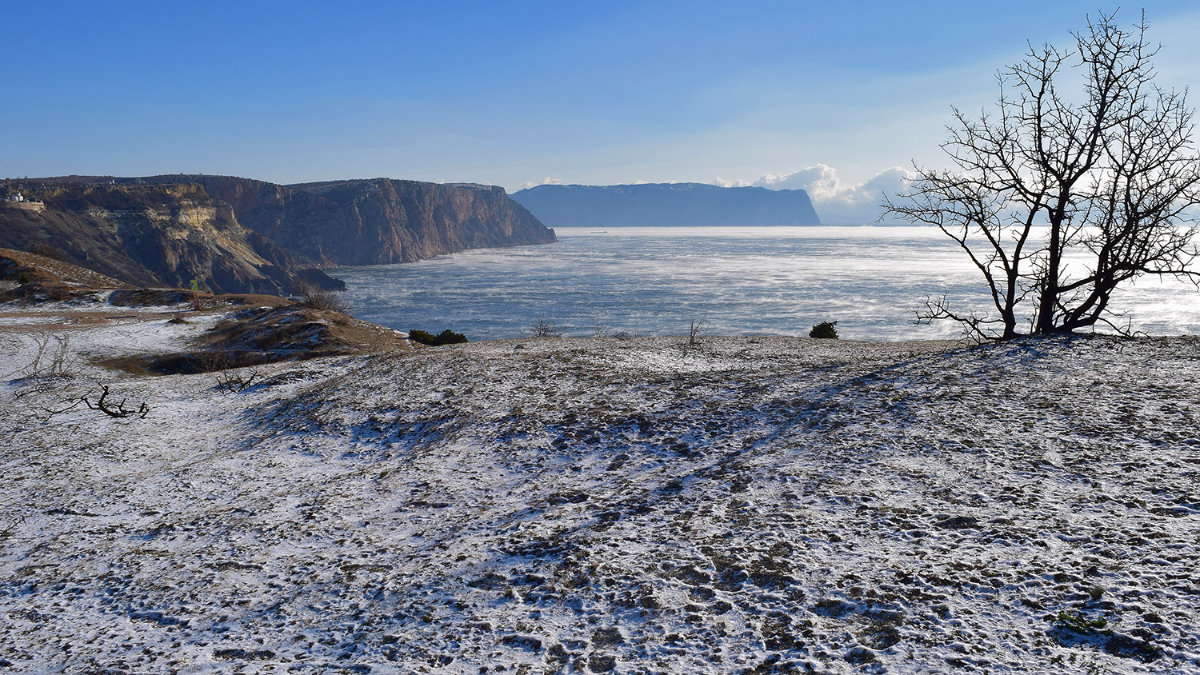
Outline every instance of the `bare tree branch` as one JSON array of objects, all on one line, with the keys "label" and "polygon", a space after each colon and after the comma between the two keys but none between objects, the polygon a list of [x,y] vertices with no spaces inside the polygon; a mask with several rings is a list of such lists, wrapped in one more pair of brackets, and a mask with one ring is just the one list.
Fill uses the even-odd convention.
[{"label": "bare tree branch", "polygon": [[[1113,320],[1109,307],[1114,289],[1145,274],[1192,279],[1200,288],[1200,274],[1190,268],[1197,258],[1195,208],[1200,202],[1200,157],[1192,143],[1194,111],[1186,103],[1186,92],[1166,91],[1155,85],[1152,61],[1159,48],[1148,44],[1144,19],[1130,31],[1117,25],[1112,14],[1103,14],[1076,35],[1073,50],[1030,46],[1023,60],[997,74],[1001,92],[995,110],[972,119],[955,108],[948,140],[941,146],[958,170],[940,172],[916,168],[917,176],[906,193],[883,199],[886,212],[913,223],[934,225],[958,244],[987,283],[994,315],[952,312],[945,298],[928,301],[920,320],[946,319],[958,322],[976,339],[1002,340],[1020,336],[1019,327],[1028,324],[1030,334],[1064,333],[1102,324],[1127,335]],[[1082,75],[1073,89],[1067,78]]]},{"label": "bare tree branch", "polygon": [[126,399],[122,399],[120,403],[114,405],[105,401],[109,394],[109,387],[106,385],[101,385],[102,392],[94,405],[91,401],[88,395],[79,398],[89,409],[102,411],[111,417],[118,418],[123,418],[135,415],[140,418],[144,418],[150,410],[144,401],[135,409],[127,409],[125,406]]}]

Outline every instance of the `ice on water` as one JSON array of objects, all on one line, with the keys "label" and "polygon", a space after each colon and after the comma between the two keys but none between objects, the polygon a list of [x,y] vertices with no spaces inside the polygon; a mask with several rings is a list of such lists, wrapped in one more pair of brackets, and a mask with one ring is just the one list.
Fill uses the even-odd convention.
[{"label": "ice on water", "polygon": [[[713,335],[805,335],[814,323],[837,320],[839,333],[846,338],[872,340],[933,339],[959,336],[959,327],[946,323],[918,327],[913,323],[926,298],[946,294],[961,308],[988,309],[981,277],[954,242],[932,228],[871,226],[865,227],[687,228],[614,228],[601,232],[578,228],[559,228],[559,242],[551,245],[471,251],[412,264],[337,269],[334,275],[347,281],[349,298],[357,316],[401,330],[452,328],[476,340],[523,336],[540,317],[575,336],[622,332],[645,335],[685,334],[692,320],[703,320]],[[1200,295],[1192,285],[1171,279],[1146,279],[1119,294],[1114,308],[1129,315],[1135,329],[1158,335],[1200,333]]]}]

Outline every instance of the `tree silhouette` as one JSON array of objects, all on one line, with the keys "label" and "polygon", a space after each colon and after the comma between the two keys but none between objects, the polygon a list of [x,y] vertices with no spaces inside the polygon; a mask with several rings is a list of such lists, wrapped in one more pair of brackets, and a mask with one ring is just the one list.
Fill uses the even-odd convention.
[{"label": "tree silhouette", "polygon": [[928,299],[918,322],[948,319],[960,322],[978,340],[1007,340],[1021,335],[1065,333],[1102,323],[1122,333],[1130,332],[1108,308],[1115,288],[1142,275],[1167,275],[1199,279],[1189,266],[1199,254],[1193,244],[1196,228],[1191,208],[1200,203],[1200,161],[1192,144],[1193,110],[1186,104],[1186,93],[1156,87],[1152,60],[1159,48],[1147,44],[1145,18],[1130,31],[1117,26],[1112,15],[1103,15],[1075,37],[1074,49],[1063,51],[1049,45],[1030,48],[1022,61],[999,72],[1000,95],[995,109],[973,120],[954,108],[949,140],[941,145],[958,171],[920,169],[906,193],[883,199],[886,212],[913,223],[934,224],[958,243],[985,278],[995,311],[959,313],[945,297]]}]

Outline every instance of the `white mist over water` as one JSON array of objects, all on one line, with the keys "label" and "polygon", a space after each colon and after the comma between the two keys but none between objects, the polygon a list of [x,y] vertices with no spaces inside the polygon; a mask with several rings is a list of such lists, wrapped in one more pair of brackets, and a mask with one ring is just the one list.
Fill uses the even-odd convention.
[{"label": "white mist over water", "polygon": [[[885,226],[820,227],[615,228],[602,232],[578,228],[558,228],[558,244],[469,251],[410,264],[339,268],[331,274],[345,281],[355,316],[400,330],[420,329],[438,333],[447,327],[476,340],[527,336],[539,318],[554,324],[571,336],[591,336],[598,330],[644,335],[686,335],[691,322],[704,320],[711,335],[806,335],[814,323],[834,320],[843,339],[892,340],[958,337],[962,329],[950,322],[918,327],[913,322],[926,297],[946,294],[958,308],[988,308],[982,279],[955,243],[933,228]],[[1144,279],[1114,299],[1115,308],[1129,313],[1134,328],[1154,335],[1200,334],[1200,293],[1192,285],[1171,279]]]}]

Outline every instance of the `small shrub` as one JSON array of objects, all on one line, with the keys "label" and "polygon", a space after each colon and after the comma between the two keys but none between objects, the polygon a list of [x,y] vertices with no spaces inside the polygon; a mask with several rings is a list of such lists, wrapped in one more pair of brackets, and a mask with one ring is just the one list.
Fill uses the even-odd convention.
[{"label": "small shrub", "polygon": [[831,322],[822,322],[813,326],[809,334],[809,338],[824,339],[838,339],[838,335],[835,327],[838,322],[835,321]]},{"label": "small shrub", "polygon": [[435,335],[426,331],[417,329],[412,329],[408,331],[410,340],[423,344],[429,345],[433,345],[436,337]]},{"label": "small shrub", "polygon": [[55,334],[41,333],[33,336],[32,340],[34,349],[31,361],[20,371],[24,377],[37,378],[60,377],[69,377],[73,375],[76,362],[70,348],[70,334]]},{"label": "small shrub", "polygon": [[456,344],[467,343],[468,340],[464,334],[454,332],[448,329],[444,329],[436,338],[438,344],[442,345],[449,344]]},{"label": "small shrub", "polygon": [[409,331],[409,339],[425,345],[432,346],[467,343],[469,341],[464,334],[454,332],[449,329],[445,329],[440,333],[436,335],[429,332],[417,329],[413,329]]},{"label": "small shrub", "polygon": [[352,306],[344,298],[340,292],[317,287],[304,279],[298,278],[294,280],[295,291],[300,297],[301,304],[310,308],[338,312],[344,314],[349,314]]},{"label": "small shrub", "polygon": [[221,390],[232,393],[238,393],[248,388],[258,379],[260,374],[258,370],[252,370],[248,375],[243,373],[236,373],[227,369],[218,373],[216,379],[216,387]]},{"label": "small shrub", "polygon": [[7,539],[15,529],[18,526],[24,523],[25,518],[22,514],[17,516],[8,518],[8,524],[0,529],[0,541]]},{"label": "small shrub", "polygon": [[552,322],[546,320],[544,316],[539,318],[532,328],[531,337],[540,338],[559,338],[564,336],[565,332]]},{"label": "small shrub", "polygon": [[600,317],[598,317],[593,327],[592,334],[593,338],[604,338],[611,337],[613,333],[612,329],[604,319]]},{"label": "small shrub", "polygon": [[1104,631],[1107,625],[1107,620],[1102,617],[1094,619],[1090,619],[1076,612],[1070,612],[1064,611],[1058,613],[1055,619],[1056,623],[1064,627],[1082,634],[1090,634]]}]

